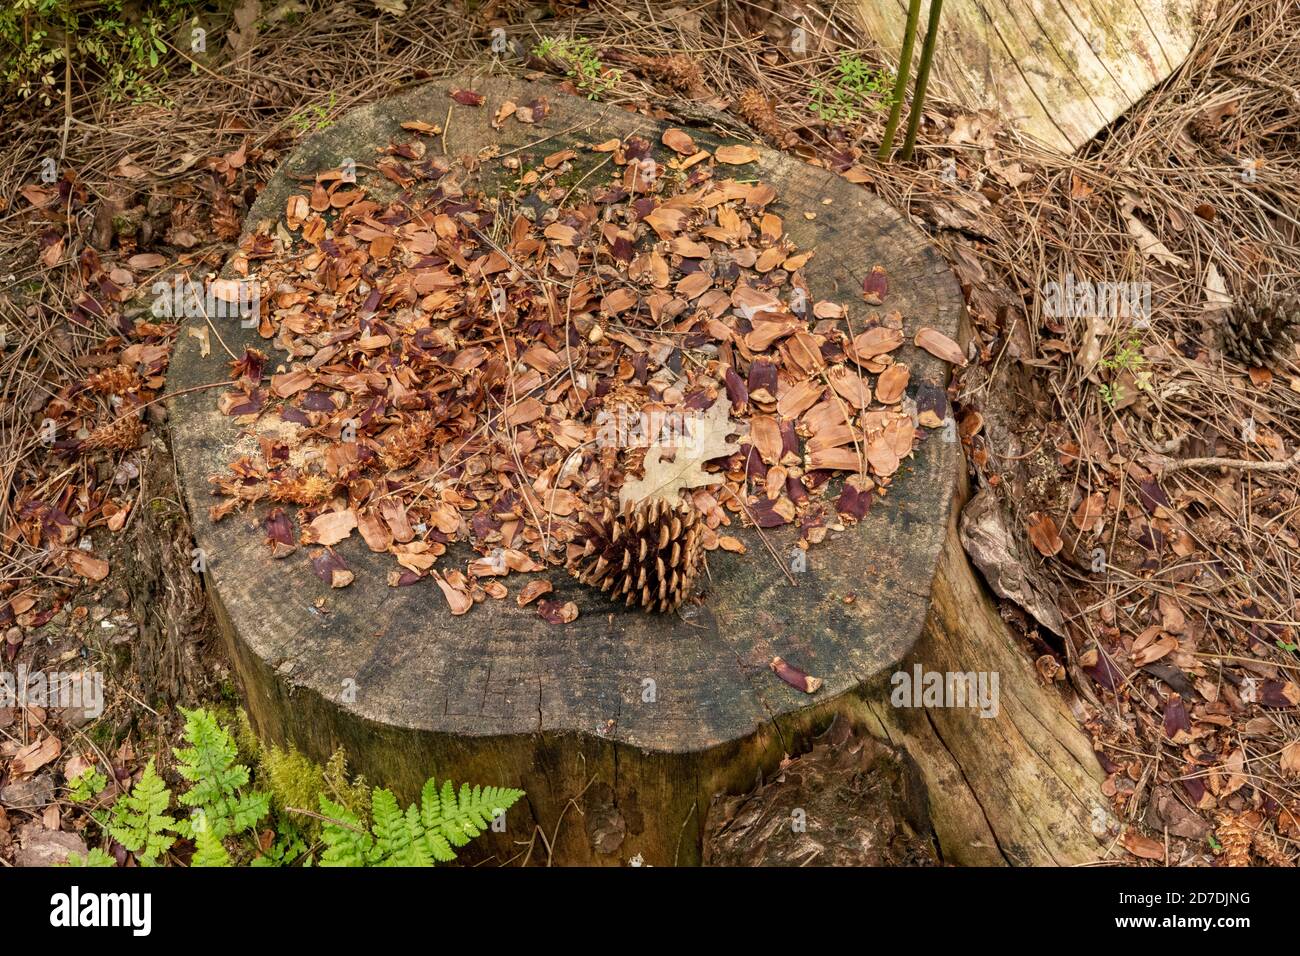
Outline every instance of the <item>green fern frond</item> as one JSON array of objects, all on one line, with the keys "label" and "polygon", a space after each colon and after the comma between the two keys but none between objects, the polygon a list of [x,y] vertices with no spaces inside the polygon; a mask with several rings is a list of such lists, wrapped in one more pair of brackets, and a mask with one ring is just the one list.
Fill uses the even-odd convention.
[{"label": "green fern frond", "polygon": [[130,793],[119,799],[108,814],[106,825],[110,835],[136,856],[143,865],[151,865],[175,843],[175,837],[168,832],[177,830],[177,821],[166,813],[171,803],[171,793],[156,772],[153,759],[150,758],[141,777]]},{"label": "green fern frond", "polygon": [[74,802],[86,802],[104,790],[108,782],[106,776],[93,767],[87,767],[76,777],[68,781],[69,795]]},{"label": "green fern frond", "polygon": [[173,749],[178,761],[177,772],[193,786],[179,797],[180,803],[197,809],[202,825],[183,820],[179,828],[183,835],[196,837],[201,830],[209,830],[218,840],[250,829],[270,811],[270,795],[260,792],[242,793],[241,789],[249,783],[250,773],[247,766],[236,763],[238,749],[231,735],[220,726],[212,713],[204,709],[186,710],[181,708],[186,720],[183,736],[192,746]]},{"label": "green fern frond", "polygon": [[[177,796],[177,806],[190,808],[190,818],[178,820],[169,814],[173,797],[150,759],[135,787],[105,810],[92,810],[93,817],[143,865],[153,865],[175,844],[177,835],[194,840],[193,867],[320,865],[425,867],[455,860],[456,849],[493,826],[493,821],[524,795],[519,789],[443,784],[429,778],[418,802],[403,809],[390,789],[368,787],[362,777],[348,778],[345,754],[340,748],[323,768],[292,751],[241,749],[213,710],[185,710],[184,747],[176,748],[177,772],[190,786]],[[275,791],[274,840],[269,832],[258,833],[259,822],[272,813],[272,793],[250,789],[250,767],[239,762],[241,753],[254,753],[259,782]],[[69,782],[69,792],[78,797],[102,790],[107,783],[88,772]],[[113,858],[97,848],[84,855],[70,855],[69,866],[113,866]],[[325,820],[304,822],[285,811],[317,803]]]},{"label": "green fern frond", "polygon": [[463,846],[490,827],[493,817],[506,811],[523,795],[523,791],[508,788],[461,785],[458,797],[450,780],[443,781],[440,795],[433,778],[425,783],[421,799],[422,820],[427,831],[439,833],[454,847]]},{"label": "green fern frond", "polygon": [[311,858],[308,852],[309,848],[294,824],[281,818],[276,839],[272,845],[253,858],[250,865],[254,867],[282,867],[300,863],[305,866],[311,866]]},{"label": "green fern frond", "polygon": [[89,850],[85,857],[75,852],[68,854],[65,865],[71,867],[112,868],[117,864],[114,858],[101,849],[97,847]]},{"label": "green fern frond", "polygon": [[320,802],[322,813],[331,819],[323,825],[321,836],[326,848],[321,863],[328,866],[400,866],[423,867],[456,859],[453,847],[461,847],[490,827],[494,817],[504,812],[523,795],[522,791],[506,788],[462,785],[458,794],[451,781],[444,781],[440,792],[435,779],[431,778],[423,786],[420,803],[402,810],[393,794],[387,789],[375,788],[371,801],[371,832],[366,832],[357,815],[321,795]]},{"label": "green fern frond", "polygon": [[322,814],[330,819],[323,824],[321,836],[326,848],[321,859],[321,866],[361,867],[368,864],[374,843],[373,837],[362,828],[361,821],[351,812],[322,795],[319,799]]},{"label": "green fern frond", "polygon": [[190,862],[191,867],[228,867],[232,864],[229,854],[221,840],[209,829],[203,829],[196,833],[195,838],[196,851]]},{"label": "green fern frond", "polygon": [[432,865],[433,861],[424,840],[424,831],[417,808],[413,805],[403,813],[391,791],[377,787],[372,794],[372,812],[375,841],[370,856],[371,865],[388,866],[426,867]]}]

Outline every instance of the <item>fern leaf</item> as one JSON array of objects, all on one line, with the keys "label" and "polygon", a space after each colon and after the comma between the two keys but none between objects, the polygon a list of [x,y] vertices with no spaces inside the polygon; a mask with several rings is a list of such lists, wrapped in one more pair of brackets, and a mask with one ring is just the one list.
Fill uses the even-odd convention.
[{"label": "fern leaf", "polygon": [[176,838],[167,831],[175,831],[177,821],[166,813],[171,803],[171,793],[156,772],[152,758],[147,764],[144,772],[130,793],[119,799],[113,806],[109,814],[107,827],[110,834],[145,865],[151,865],[174,844]]},{"label": "fern leaf", "polygon": [[[178,798],[180,803],[197,809],[204,825],[218,840],[250,829],[269,812],[270,796],[259,792],[244,795],[240,790],[249,783],[249,767],[236,763],[239,749],[230,734],[222,728],[213,714],[206,709],[184,710],[186,721],[183,735],[190,747],[173,749],[178,761],[178,773],[193,785]],[[186,820],[179,830],[184,836],[195,836],[198,828]]]},{"label": "fern leaf", "polygon": [[321,795],[319,799],[321,813],[331,819],[323,823],[321,837],[326,847],[321,859],[321,866],[335,866],[354,867],[365,866],[369,862],[374,841],[370,833],[363,830],[359,819],[350,811]]},{"label": "fern leaf", "polygon": [[198,832],[195,837],[196,851],[190,862],[191,867],[227,867],[231,865],[231,859],[222,841],[209,829],[205,829]]},{"label": "fern leaf", "polygon": [[490,827],[493,818],[506,810],[523,795],[522,791],[506,788],[462,785],[458,794],[451,781],[444,781],[440,790],[435,779],[430,777],[423,787],[420,801],[403,811],[391,791],[380,787],[372,790],[370,804],[371,832],[365,832],[357,815],[321,795],[319,799],[323,814],[331,818],[322,828],[322,840],[327,846],[320,863],[325,866],[390,866],[425,867],[455,859],[454,847],[463,846]]},{"label": "fern leaf", "polygon": [[413,805],[404,814],[390,790],[377,788],[373,791],[371,808],[375,841],[371,861],[378,866],[432,866],[429,850],[423,840],[424,831],[417,808]]},{"label": "fern leaf", "polygon": [[254,867],[279,867],[288,866],[300,861],[305,866],[311,866],[308,848],[298,831],[292,824],[282,820],[274,843],[253,858],[250,865]]},{"label": "fern leaf", "polygon": [[427,832],[440,834],[452,847],[461,847],[490,827],[492,818],[499,813],[503,813],[523,795],[523,791],[506,788],[462,785],[458,795],[449,780],[444,781],[439,795],[432,777],[426,784],[422,794],[422,821]]},{"label": "fern leaf", "polygon": [[431,856],[439,862],[452,862],[456,856],[453,848],[442,831],[441,802],[434,777],[430,778],[423,787],[420,801],[421,821],[425,831],[424,840]]},{"label": "fern leaf", "polygon": [[65,865],[71,867],[113,868],[116,864],[114,858],[98,847],[90,849],[84,858],[80,853],[73,852],[68,854]]},{"label": "fern leaf", "polygon": [[270,794],[256,791],[248,794],[241,794],[234,802],[232,809],[233,832],[239,833],[252,828],[270,812]]}]

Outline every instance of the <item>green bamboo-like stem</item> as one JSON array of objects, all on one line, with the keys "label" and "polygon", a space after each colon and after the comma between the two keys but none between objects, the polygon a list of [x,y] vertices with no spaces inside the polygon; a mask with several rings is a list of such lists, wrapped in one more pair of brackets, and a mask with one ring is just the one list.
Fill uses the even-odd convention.
[{"label": "green bamboo-like stem", "polygon": [[910,71],[910,67],[920,12],[921,0],[910,0],[900,60],[892,97],[891,110],[881,145],[878,152],[878,159],[883,162],[888,160],[896,131],[901,115],[903,100]]},{"label": "green bamboo-like stem", "polygon": [[906,138],[902,151],[901,158],[905,162],[911,160],[920,123],[929,75],[938,35],[938,29],[943,4],[943,0],[931,0],[926,34],[920,59]]}]

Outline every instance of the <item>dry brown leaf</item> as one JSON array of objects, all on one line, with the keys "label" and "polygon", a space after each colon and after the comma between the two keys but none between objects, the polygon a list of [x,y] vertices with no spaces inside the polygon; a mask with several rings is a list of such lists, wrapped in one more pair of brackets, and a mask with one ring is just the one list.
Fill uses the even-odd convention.
[{"label": "dry brown leaf", "polygon": [[1283,772],[1290,776],[1300,775],[1300,739],[1289,741],[1283,748],[1281,753],[1280,766]]},{"label": "dry brown leaf", "polygon": [[1132,658],[1136,666],[1142,667],[1161,659],[1174,651],[1178,648],[1178,642],[1176,638],[1170,635],[1160,633],[1157,628],[1153,630],[1159,634],[1135,642]]},{"label": "dry brown leaf", "polygon": [[1147,256],[1167,266],[1182,268],[1187,268],[1188,264],[1185,259],[1175,254],[1144,224],[1133,214],[1134,204],[1130,201],[1123,207],[1122,212],[1129,234],[1134,238],[1140,250]]},{"label": "dry brown leaf", "polygon": [[625,481],[620,493],[620,507],[657,497],[671,501],[677,498],[681,490],[717,484],[722,476],[706,473],[702,466],[705,462],[734,454],[740,446],[726,440],[726,436],[737,429],[729,417],[730,402],[723,392],[706,413],[688,420],[689,437],[682,441],[671,461],[663,460],[665,449],[659,444],[652,445],[647,452],[644,464],[645,472],[643,478]]},{"label": "dry brown leaf", "polygon": [[1083,499],[1074,513],[1071,520],[1078,529],[1086,531],[1092,528],[1105,514],[1106,509],[1105,502],[1105,496],[1100,492],[1096,492]]},{"label": "dry brown leaf", "polygon": [[51,735],[47,735],[17,751],[10,765],[11,772],[16,775],[27,775],[33,773],[59,756],[62,750],[61,742],[58,738]]},{"label": "dry brown leaf", "polygon": [[335,545],[349,537],[358,524],[356,513],[351,508],[340,511],[326,512],[318,516],[304,529],[303,542],[309,544],[317,544],[328,547]]}]

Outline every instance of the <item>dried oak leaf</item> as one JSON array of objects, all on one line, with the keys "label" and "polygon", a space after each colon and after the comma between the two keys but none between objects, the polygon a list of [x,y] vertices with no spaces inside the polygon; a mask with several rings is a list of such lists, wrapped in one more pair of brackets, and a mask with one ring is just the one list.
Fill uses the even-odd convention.
[{"label": "dried oak leaf", "polygon": [[734,454],[740,446],[725,439],[738,428],[729,418],[730,401],[723,393],[703,415],[690,420],[690,437],[676,445],[674,460],[666,461],[663,457],[665,449],[660,443],[650,447],[644,459],[644,477],[625,482],[620,493],[620,507],[657,497],[671,501],[675,500],[681,490],[716,484],[721,480],[721,476],[703,471],[703,463]]},{"label": "dried oak leaf", "polygon": [[316,517],[303,532],[304,543],[321,545],[327,547],[337,544],[349,537],[351,533],[358,525],[356,513],[351,509],[327,512]]}]

